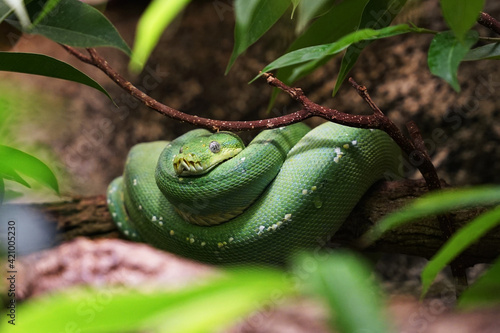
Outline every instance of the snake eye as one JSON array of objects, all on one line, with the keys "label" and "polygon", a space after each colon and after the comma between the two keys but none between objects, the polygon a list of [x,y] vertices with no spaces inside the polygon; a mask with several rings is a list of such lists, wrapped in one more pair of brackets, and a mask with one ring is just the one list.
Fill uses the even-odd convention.
[{"label": "snake eye", "polygon": [[216,141],[212,141],[211,143],[210,141],[209,148],[212,153],[218,153],[220,150],[220,144]]},{"label": "snake eye", "polygon": [[182,146],[179,150],[179,153],[182,153],[183,152],[183,148]]}]

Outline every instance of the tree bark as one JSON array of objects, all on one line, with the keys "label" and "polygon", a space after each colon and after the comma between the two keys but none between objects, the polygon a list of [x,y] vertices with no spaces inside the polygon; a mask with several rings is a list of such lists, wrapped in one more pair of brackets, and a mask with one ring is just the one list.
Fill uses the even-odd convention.
[{"label": "tree bark", "polygon": [[[404,180],[396,181],[379,182],[372,187],[353,210],[346,222],[326,246],[341,246],[357,248],[357,241],[359,237],[385,215],[400,208],[427,192],[425,181]],[[120,234],[114,224],[107,209],[106,199],[104,195],[89,197],[74,197],[69,201],[44,204],[31,204],[26,206],[40,210],[46,217],[49,222],[56,224],[61,241],[67,241],[80,236],[91,238],[119,238]],[[443,237],[436,218],[430,217],[411,223],[388,232],[381,237],[377,242],[365,250],[367,251],[406,254],[428,258],[432,257],[443,244]],[[469,266],[479,263],[485,263],[490,262],[500,255],[500,228],[495,228],[474,245],[464,252],[460,259],[462,264]],[[453,221],[457,229],[486,210],[486,208],[473,208],[475,209],[462,210],[452,213]]]}]

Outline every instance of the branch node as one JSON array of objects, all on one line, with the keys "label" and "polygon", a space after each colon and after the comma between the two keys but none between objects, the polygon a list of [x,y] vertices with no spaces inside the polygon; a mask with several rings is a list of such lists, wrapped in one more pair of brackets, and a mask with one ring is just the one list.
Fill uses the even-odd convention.
[{"label": "branch node", "polygon": [[350,76],[349,81],[354,88],[355,88],[357,92],[365,101],[370,107],[376,117],[382,117],[385,119],[389,119],[385,117],[385,116],[378,106],[374,103],[370,96],[366,87],[362,85],[360,85],[351,77]]}]

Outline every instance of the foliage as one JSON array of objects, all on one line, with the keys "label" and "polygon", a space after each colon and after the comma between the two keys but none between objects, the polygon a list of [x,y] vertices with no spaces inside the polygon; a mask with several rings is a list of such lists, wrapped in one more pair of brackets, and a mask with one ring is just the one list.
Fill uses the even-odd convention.
[{"label": "foliage", "polygon": [[[288,85],[314,71],[340,52],[345,51],[333,93],[337,92],[364,48],[377,39],[390,38],[398,33],[385,33],[393,20],[406,5],[406,0],[355,0],[339,2],[331,1],[297,1],[235,0],[234,4],[236,21],[234,50],[227,66],[227,72],[239,56],[262,37],[279,19],[283,19],[290,8],[297,9],[296,29],[299,33],[284,55],[264,68],[263,72],[279,69],[276,76]],[[111,23],[98,11],[88,5],[77,0],[58,0],[24,1],[10,0],[18,3],[14,10],[4,2],[0,2],[0,22],[5,21],[26,33],[41,34],[59,43],[79,47],[89,47],[112,46],[130,55],[130,50]],[[490,43],[477,49],[469,50],[477,40],[477,33],[470,31],[484,4],[484,0],[472,0],[456,6],[454,1],[441,0],[443,15],[450,27],[450,31],[437,32],[422,28],[413,27],[402,33],[431,33],[436,35],[430,47],[428,62],[432,73],[445,79],[456,91],[460,89],[456,76],[460,62],[466,60],[493,59],[499,55],[494,44]],[[182,10],[190,1],[178,0],[161,1],[157,0],[152,2],[139,22],[131,66],[134,71],[141,69],[165,28]],[[28,25],[22,23],[25,12],[32,23]],[[360,31],[374,31],[370,36],[360,37]],[[22,66],[30,61],[19,61]],[[29,72],[21,67],[20,72]],[[81,19],[72,20],[73,16]]]},{"label": "foliage", "polygon": [[497,260],[483,276],[475,283],[466,290],[464,292],[459,300],[458,304],[459,308],[466,309],[489,306],[497,306],[500,302],[500,257]]},{"label": "foliage", "polygon": [[467,54],[472,45],[473,45],[477,42],[478,36],[477,32],[473,31],[468,32],[463,41],[458,40],[452,32],[449,31],[436,34],[436,35],[432,41],[429,49],[428,66],[433,74],[442,78],[445,80],[458,92],[461,90],[458,82],[457,75],[458,68],[460,63]]},{"label": "foliage", "polygon": [[111,99],[111,97],[101,85],[94,80],[72,66],[66,63],[45,55],[29,53],[9,52],[0,52],[0,70],[44,76],[68,80],[84,84],[100,91]]},{"label": "foliage", "polygon": [[[457,73],[461,62],[500,58],[500,47],[490,39],[483,38],[472,28],[484,5],[485,0],[470,0],[464,1],[440,0],[443,16],[450,29],[446,31],[433,31],[410,24],[391,25],[394,19],[406,6],[406,0],[353,0],[345,1],[321,0],[316,1],[284,0],[234,0],[235,17],[234,48],[227,67],[228,72],[239,56],[262,37],[280,20],[295,20],[297,36],[283,55],[265,67],[262,72],[276,70],[277,77],[289,84],[313,72],[335,56],[343,54],[333,93],[337,92],[364,49],[372,42],[402,34],[434,34],[428,53],[428,65],[431,73],[442,78],[458,92],[460,88]],[[278,289],[284,297],[296,294],[291,277],[280,272],[263,270],[258,272],[234,272],[196,287],[176,292],[143,295],[130,291],[114,293],[98,311],[94,307],[93,320],[87,321],[78,312],[81,306],[93,304],[100,291],[81,291],[28,302],[18,309],[23,313],[24,325],[18,329],[28,329],[33,325],[53,331],[64,328],[66,318],[72,318],[82,331],[119,331],[135,329],[191,332],[206,331],[218,327],[257,308],[257,304],[267,299]],[[7,23],[27,34],[40,34],[58,43],[76,47],[114,47],[131,56],[131,69],[140,70],[158,41],[162,32],[190,1],[186,0],[153,0],[139,24],[133,53],[107,18],[94,8],[78,0],[0,0],[0,24]],[[369,276],[369,269],[352,256],[340,253],[333,256],[316,257],[307,254],[296,261],[295,275],[299,276],[300,267],[314,261],[314,272],[305,275],[306,289],[323,297],[337,317],[336,324],[344,332],[365,330],[388,331],[380,309],[380,294]],[[383,232],[424,216],[434,215],[471,206],[500,204],[500,187],[481,187],[432,193],[417,200],[406,208],[387,217],[363,238],[367,242],[375,241]],[[422,273],[423,296],[439,272],[467,247],[500,223],[500,209],[496,207],[473,220],[449,240],[432,259]],[[0,52],[0,70],[48,76],[82,83],[108,94],[97,82],[69,65],[44,55]],[[0,203],[4,195],[5,179],[30,186],[23,176],[27,176],[58,192],[58,185],[54,175],[45,164],[33,156],[6,145],[0,145]],[[463,294],[459,304],[464,307],[499,303],[500,261],[497,261],[483,277]],[[11,39],[13,45],[19,36],[13,35]],[[196,321],[191,319],[194,312],[198,316]]]},{"label": "foliage", "polygon": [[[19,307],[18,312],[23,318],[22,325],[14,328],[20,332],[51,331],[63,331],[70,326],[82,332],[120,332],[136,330],[144,331],[179,332],[211,332],[258,308],[260,304],[268,300],[271,293],[288,296],[293,294],[293,285],[281,272],[272,270],[253,270],[244,269],[226,272],[222,277],[212,278],[195,286],[191,286],[175,291],[166,291],[142,292],[127,290],[88,290],[83,289],[71,291],[31,301]],[[8,328],[7,324],[3,320],[4,328]],[[196,313],[196,318],[191,317]]]},{"label": "foliage", "polygon": [[137,72],[142,70],[144,64],[148,58],[155,45],[157,44],[162,33],[165,28],[179,13],[189,2],[189,0],[176,0],[172,1],[154,0],[149,6],[142,16],[138,24],[136,42],[134,46],[134,50],[130,64],[132,70]]},{"label": "foliage", "polygon": [[[17,312],[23,318],[21,324],[13,328],[18,332],[78,330],[80,332],[119,332],[128,331],[179,332],[211,332],[216,331],[255,311],[261,311],[263,306],[271,310],[300,293],[305,293],[325,302],[330,309],[332,321],[340,332],[360,332],[366,330],[373,332],[388,332],[383,306],[382,293],[371,275],[369,267],[360,259],[350,254],[340,252],[329,255],[303,254],[295,260],[294,269],[289,275],[277,270],[262,268],[239,268],[226,270],[222,276],[207,278],[204,282],[174,291],[141,292],[133,290],[107,289],[85,289],[81,288],[31,300],[19,306]],[[8,332],[11,325],[2,320],[0,328]]]},{"label": "foliage", "polygon": [[0,145],[0,205],[2,204],[5,192],[4,179],[16,182],[29,188],[30,185],[20,174],[27,176],[54,190],[57,193],[59,193],[59,186],[56,178],[50,169],[41,161],[35,157],[17,149],[4,145]]},{"label": "foliage", "polygon": [[[480,215],[454,234],[441,248],[438,252],[428,263],[421,274],[422,280],[422,297],[425,295],[434,279],[440,271],[469,246],[475,242],[479,241],[481,237],[494,227],[500,225],[500,186],[483,186],[474,188],[435,191],[419,198],[406,207],[385,217],[362,238],[365,245],[372,243],[380,237],[383,233],[423,217],[431,216],[469,207],[498,205],[495,208]],[[490,273],[497,277],[498,271],[493,269],[484,276],[489,281],[487,277]],[[495,283],[495,288],[500,288],[500,279],[492,279]],[[468,297],[473,297],[475,291],[471,291]]]},{"label": "foliage", "polygon": [[374,280],[369,267],[362,259],[346,252],[339,251],[331,255],[320,255],[304,254],[298,257],[295,264],[295,273],[300,275],[305,282],[303,290],[323,300],[329,306],[331,313],[332,327],[336,328],[341,332],[367,332],[380,333],[389,332],[384,305],[383,294]]}]

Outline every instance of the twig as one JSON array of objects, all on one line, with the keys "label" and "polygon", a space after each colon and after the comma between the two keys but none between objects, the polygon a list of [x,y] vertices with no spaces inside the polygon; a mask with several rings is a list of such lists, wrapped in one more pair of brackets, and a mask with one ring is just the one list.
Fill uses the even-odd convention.
[{"label": "twig", "polygon": [[480,24],[500,35],[500,22],[488,14],[482,11],[477,21]]},{"label": "twig", "polygon": [[58,44],[60,45],[69,53],[74,56],[81,61],[85,63],[93,65],[93,60],[89,57],[85,55],[73,48],[63,44]]}]

